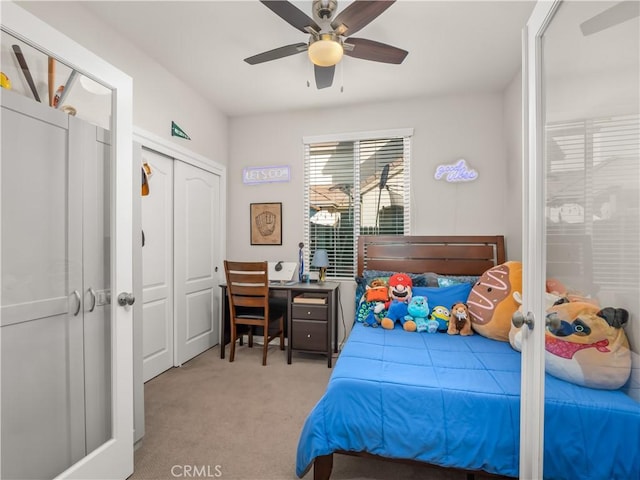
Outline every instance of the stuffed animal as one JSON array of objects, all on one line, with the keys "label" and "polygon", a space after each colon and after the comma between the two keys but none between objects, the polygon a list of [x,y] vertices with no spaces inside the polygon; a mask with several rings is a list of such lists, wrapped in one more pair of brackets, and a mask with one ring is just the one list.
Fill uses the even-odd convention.
[{"label": "stuffed animal", "polygon": [[512,316],[519,306],[511,294],[515,291],[522,292],[522,263],[515,261],[508,261],[504,263],[491,268],[484,273],[473,287],[468,298],[467,303],[473,329],[479,334],[492,339],[508,342]]},{"label": "stuffed animal", "polygon": [[407,306],[408,315],[405,316],[405,324],[410,321],[414,322],[416,326],[416,330],[414,331],[421,332],[428,331],[427,318],[429,314],[429,307],[427,297],[423,296],[413,296]]},{"label": "stuffed animal", "polygon": [[371,282],[371,284],[366,286],[365,295],[365,300],[368,302],[379,302],[386,303],[389,299],[388,288],[383,279],[376,279]]},{"label": "stuffed animal", "polygon": [[447,332],[450,335],[454,335],[459,334],[465,336],[473,335],[473,331],[471,327],[471,318],[466,303],[458,302],[452,306],[450,314]]},{"label": "stuffed animal", "polygon": [[400,321],[406,331],[416,331],[416,326],[415,322],[411,320],[407,321],[405,318],[408,312],[407,308],[412,296],[412,290],[413,284],[411,278],[407,275],[403,273],[396,273],[389,278],[389,286],[388,290],[390,299],[385,306],[388,310],[386,315],[381,322],[382,327],[386,329],[393,329],[395,325],[396,321]]},{"label": "stuffed animal", "polygon": [[369,312],[363,323],[365,326],[378,327],[381,321],[381,317],[383,316],[384,307],[384,303],[372,303]]},{"label": "stuffed animal", "polygon": [[606,389],[618,389],[626,383],[631,373],[631,354],[628,340],[623,327],[628,322],[629,314],[625,309],[609,307],[601,308],[589,302],[564,302],[553,306],[547,310],[547,318],[556,322],[556,327],[548,327],[545,333],[545,363],[547,372],[566,381],[593,388]]},{"label": "stuffed animal", "polygon": [[435,321],[437,324],[436,331],[447,331],[449,322],[450,311],[445,306],[439,306],[434,307],[429,317],[431,321]]}]

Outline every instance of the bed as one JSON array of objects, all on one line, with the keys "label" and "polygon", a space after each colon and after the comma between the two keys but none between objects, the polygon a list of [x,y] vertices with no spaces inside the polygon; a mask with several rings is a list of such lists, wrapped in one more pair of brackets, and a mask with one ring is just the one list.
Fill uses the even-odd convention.
[{"label": "bed", "polygon": [[[314,468],[314,479],[330,479],[334,453],[363,455],[401,461],[413,461],[466,471],[471,477],[475,471],[507,477],[518,477],[519,459],[520,355],[509,344],[477,335],[469,336],[407,333],[398,324],[394,330],[367,327],[356,322],[338,359],[325,393],[306,419],[298,443],[296,473],[301,478]],[[544,478],[563,479],[640,479],[640,405],[622,392],[586,388],[546,375]],[[433,272],[458,276],[478,276],[491,267],[506,261],[502,236],[428,237],[361,236],[358,249],[358,276],[369,270],[402,271],[408,273]]]}]

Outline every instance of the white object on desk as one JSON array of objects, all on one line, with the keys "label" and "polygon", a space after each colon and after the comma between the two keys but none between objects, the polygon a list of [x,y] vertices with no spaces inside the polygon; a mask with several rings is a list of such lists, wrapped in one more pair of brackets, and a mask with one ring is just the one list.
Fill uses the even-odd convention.
[{"label": "white object on desk", "polygon": [[[273,261],[268,261],[268,276],[270,283],[276,282],[280,282],[284,283],[292,281],[295,272],[297,267],[297,262]],[[276,266],[280,264],[281,268],[277,271]]]}]

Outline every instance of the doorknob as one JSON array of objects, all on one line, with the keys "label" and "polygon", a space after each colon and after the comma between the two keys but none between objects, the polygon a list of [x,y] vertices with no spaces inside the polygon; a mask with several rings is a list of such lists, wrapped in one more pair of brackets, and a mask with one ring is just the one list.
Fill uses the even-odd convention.
[{"label": "doorknob", "polygon": [[118,296],[117,300],[119,305],[122,306],[129,305],[133,305],[135,301],[135,296],[131,293],[123,292],[118,295]]},{"label": "doorknob", "polygon": [[534,317],[531,312],[527,312],[526,316],[518,309],[512,316],[512,323],[516,328],[520,328],[526,324],[530,330],[534,328]]},{"label": "doorknob", "polygon": [[550,328],[551,331],[558,330],[561,326],[561,320],[557,313],[555,312],[551,312],[546,315],[546,326]]}]

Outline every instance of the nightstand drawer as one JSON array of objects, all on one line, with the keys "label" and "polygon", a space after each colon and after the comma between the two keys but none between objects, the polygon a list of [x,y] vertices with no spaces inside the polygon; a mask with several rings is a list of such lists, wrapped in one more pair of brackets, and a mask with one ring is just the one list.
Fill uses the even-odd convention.
[{"label": "nightstand drawer", "polygon": [[326,321],[305,321],[293,320],[291,336],[292,341],[291,348],[298,350],[305,350],[326,352],[328,347],[328,334]]},{"label": "nightstand drawer", "polygon": [[328,317],[328,307],[325,305],[292,305],[292,319],[301,320],[322,320],[326,321]]}]

